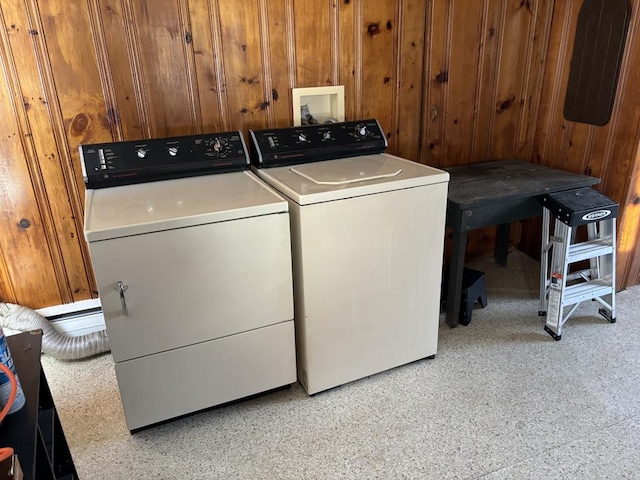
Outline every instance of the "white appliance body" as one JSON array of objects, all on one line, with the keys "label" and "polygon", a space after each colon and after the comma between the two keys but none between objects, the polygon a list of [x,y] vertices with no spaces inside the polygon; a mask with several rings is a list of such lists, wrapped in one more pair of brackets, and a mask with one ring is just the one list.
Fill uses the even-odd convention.
[{"label": "white appliance body", "polygon": [[189,413],[290,384],[296,382],[292,281],[288,206],[285,200],[250,172],[245,171],[122,186],[87,191],[85,227],[128,427],[133,430]]},{"label": "white appliance body", "polygon": [[299,165],[254,170],[260,177],[289,199],[293,257],[296,335],[298,378],[308,393],[312,394],[401,365],[435,355],[437,351],[441,278],[448,179],[449,173],[382,153]]}]

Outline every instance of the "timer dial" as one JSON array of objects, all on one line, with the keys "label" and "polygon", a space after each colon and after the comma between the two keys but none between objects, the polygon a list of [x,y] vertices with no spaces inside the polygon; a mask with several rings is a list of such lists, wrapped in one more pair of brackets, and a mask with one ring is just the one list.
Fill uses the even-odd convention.
[{"label": "timer dial", "polygon": [[231,153],[231,148],[228,140],[224,138],[217,138],[210,139],[205,142],[210,151],[214,156],[221,157],[225,157]]}]

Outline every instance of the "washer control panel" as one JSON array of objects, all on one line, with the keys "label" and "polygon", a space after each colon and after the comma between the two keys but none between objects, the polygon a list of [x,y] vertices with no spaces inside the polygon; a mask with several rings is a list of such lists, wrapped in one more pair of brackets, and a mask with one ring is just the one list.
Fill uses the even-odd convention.
[{"label": "washer control panel", "polygon": [[254,154],[252,158],[253,164],[259,168],[264,168],[326,160],[384,152],[388,144],[383,131],[378,121],[374,119],[365,120],[274,129],[260,130],[249,130]]},{"label": "washer control panel", "polygon": [[209,174],[244,170],[250,167],[248,152],[241,131],[230,132],[106,143],[83,145],[79,147],[85,185],[90,189]]}]

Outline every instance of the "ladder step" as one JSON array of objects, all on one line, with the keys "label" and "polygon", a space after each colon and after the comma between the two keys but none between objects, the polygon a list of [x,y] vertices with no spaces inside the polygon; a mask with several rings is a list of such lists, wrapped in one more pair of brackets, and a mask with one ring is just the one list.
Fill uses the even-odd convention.
[{"label": "ladder step", "polygon": [[614,249],[611,238],[596,239],[576,244],[570,245],[566,263],[572,263],[613,253]]},{"label": "ladder step", "polygon": [[571,305],[598,297],[614,293],[614,289],[611,278],[602,278],[580,283],[575,285],[567,286],[564,293],[564,300],[563,302],[565,306]]}]

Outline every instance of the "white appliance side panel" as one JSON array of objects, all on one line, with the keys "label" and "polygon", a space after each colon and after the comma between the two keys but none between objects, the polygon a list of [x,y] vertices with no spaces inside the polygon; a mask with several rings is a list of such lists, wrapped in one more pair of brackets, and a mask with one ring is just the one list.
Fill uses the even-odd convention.
[{"label": "white appliance side panel", "polygon": [[116,373],[128,428],[133,430],[182,415],[294,383],[296,379],[293,320],[224,338],[115,364]]},{"label": "white appliance side panel", "polygon": [[290,206],[295,223],[294,246],[296,325],[298,344],[298,378],[310,394],[435,354],[437,346],[447,183],[433,185],[301,207]]},{"label": "white appliance side panel", "polygon": [[[288,213],[282,213],[90,243],[90,250],[114,360],[118,362],[217,338],[292,319],[293,305],[289,221]],[[128,286],[125,294],[127,313],[125,314],[117,288],[118,281]]]}]

